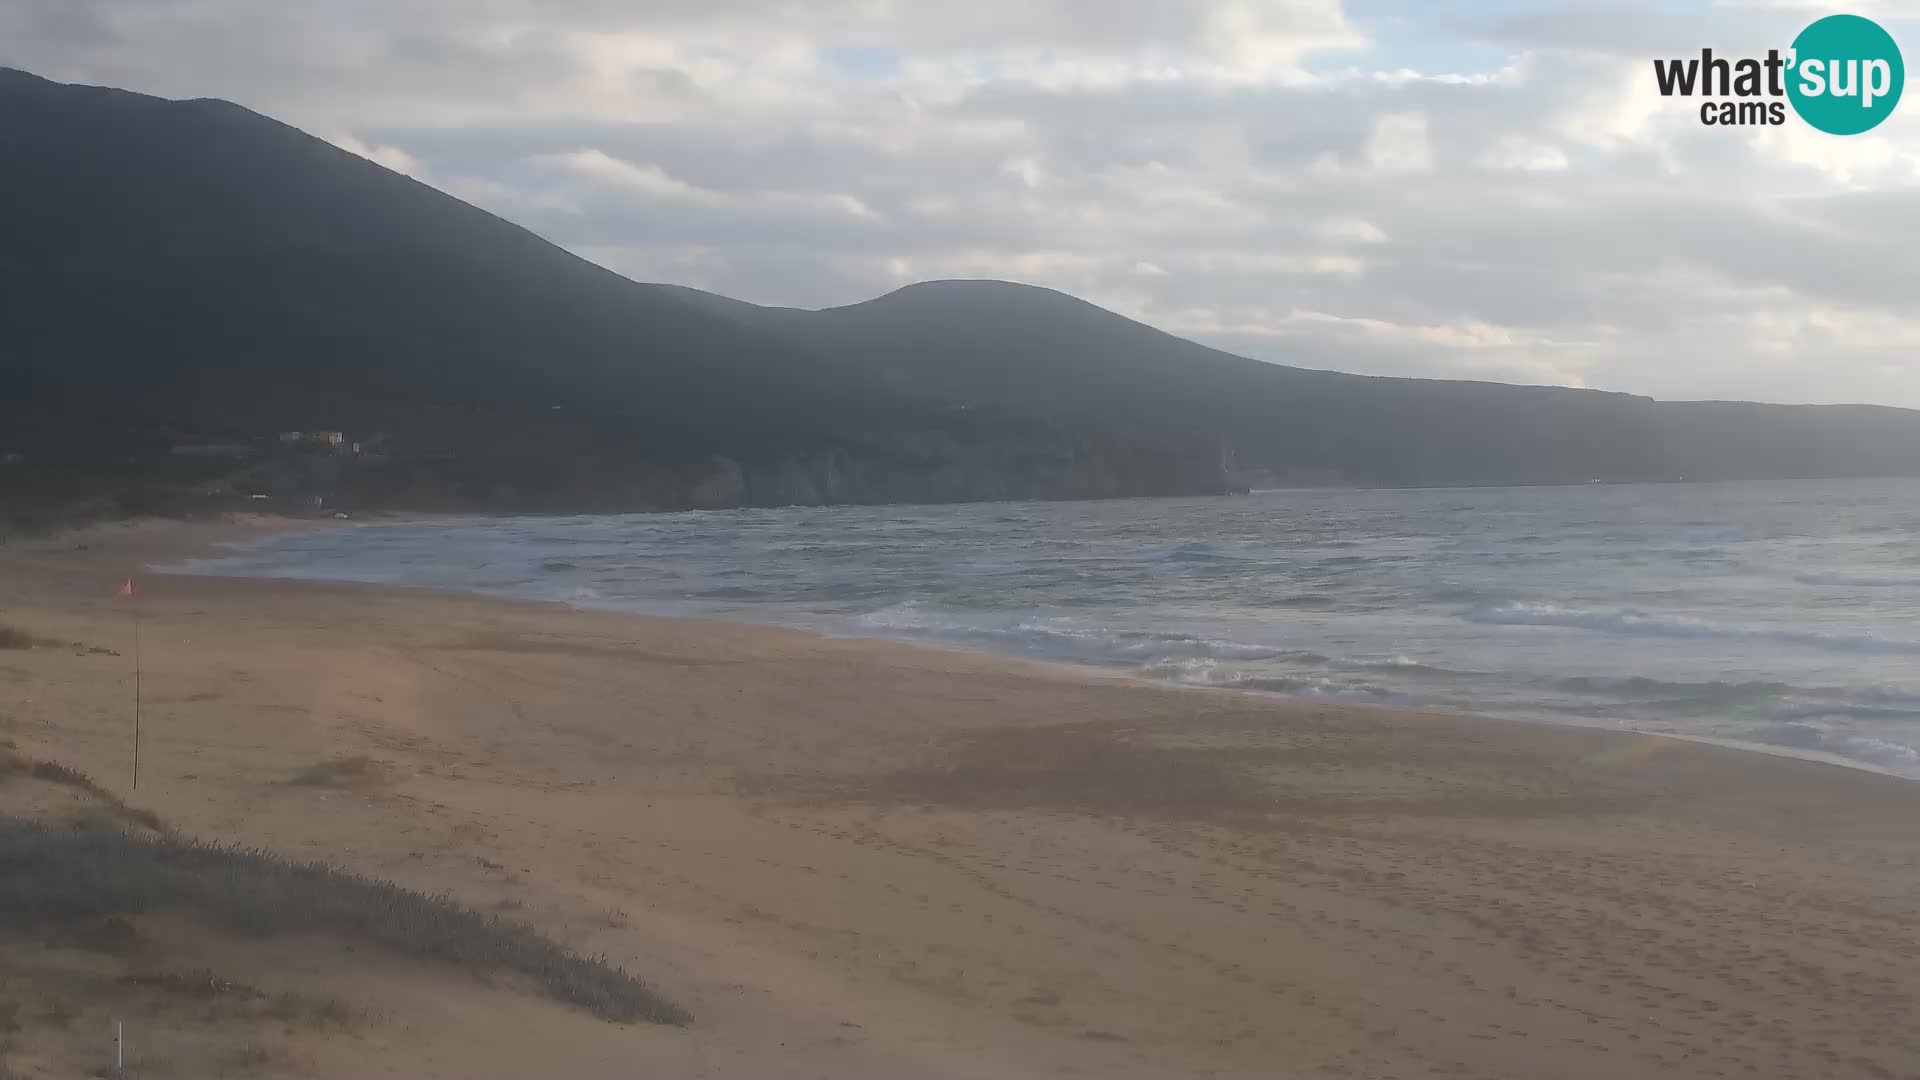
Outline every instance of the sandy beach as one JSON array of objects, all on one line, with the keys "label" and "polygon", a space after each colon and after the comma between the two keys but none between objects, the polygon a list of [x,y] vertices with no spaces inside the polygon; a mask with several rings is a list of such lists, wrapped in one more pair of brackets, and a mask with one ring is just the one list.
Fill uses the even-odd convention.
[{"label": "sandy beach", "polygon": [[[420,590],[146,574],[255,526],[127,525],[0,545],[0,622],[79,647],[0,651],[0,733],[23,754],[76,767],[186,836],[315,859],[527,921],[551,937],[640,974],[695,1016],[687,1027],[609,1024],[499,982],[303,941],[232,942],[180,924],[170,938],[183,964],[351,996],[381,1019],[336,1032],[282,1024],[230,1033],[255,1048],[254,1075],[517,1076],[1920,1077],[1920,785],[1862,771],[1652,736],[1171,688],[982,655],[728,623],[637,617]],[[20,1069],[72,1067],[100,1017],[37,1028],[22,1020]],[[129,603],[113,593],[138,575],[145,733],[139,790],[128,791],[133,666]],[[198,1050],[165,1044],[165,1019],[135,1016],[156,1075],[192,1074]]]}]

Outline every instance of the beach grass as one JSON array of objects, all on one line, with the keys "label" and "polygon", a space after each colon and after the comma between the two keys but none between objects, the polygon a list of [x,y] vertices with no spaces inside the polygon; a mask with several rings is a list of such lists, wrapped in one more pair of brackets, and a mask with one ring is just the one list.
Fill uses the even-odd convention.
[{"label": "beach grass", "polygon": [[291,860],[262,850],[212,845],[163,834],[137,834],[115,829],[52,827],[24,819],[0,817],[0,930],[40,934],[64,926],[111,924],[149,913],[182,912],[218,930],[255,938],[302,933],[332,933],[378,945],[398,955],[450,964],[468,972],[521,975],[551,998],[612,1022],[686,1024],[691,1016],[636,977],[600,958],[582,956],[544,937],[525,924],[473,911],[446,897],[417,893],[389,881],[364,878],[322,863]]},{"label": "beach grass", "polygon": [[119,655],[112,650],[35,634],[12,625],[0,624],[0,651],[23,651],[40,648],[70,649],[91,655]]},{"label": "beach grass", "polygon": [[31,760],[12,751],[10,746],[0,747],[0,782],[12,776],[27,776],[44,782],[62,785],[82,792],[97,802],[106,819],[122,823],[131,823],[156,832],[166,832],[166,827],[158,815],[148,810],[128,806],[119,796],[104,788],[84,772],[56,762]]},{"label": "beach grass", "polygon": [[0,650],[26,650],[49,644],[47,640],[10,625],[0,624]]}]

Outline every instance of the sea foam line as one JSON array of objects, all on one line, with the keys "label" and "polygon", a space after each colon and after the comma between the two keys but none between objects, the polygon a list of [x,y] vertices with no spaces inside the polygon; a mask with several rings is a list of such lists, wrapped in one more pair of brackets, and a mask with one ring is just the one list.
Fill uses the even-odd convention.
[{"label": "sea foam line", "polygon": [[1768,641],[1846,652],[1888,655],[1920,655],[1920,641],[1888,637],[1874,632],[1851,633],[1727,624],[1686,617],[1651,614],[1632,609],[1607,611],[1573,608],[1544,603],[1510,602],[1476,608],[1466,615],[1468,621],[1485,624],[1563,627],[1633,636]]}]

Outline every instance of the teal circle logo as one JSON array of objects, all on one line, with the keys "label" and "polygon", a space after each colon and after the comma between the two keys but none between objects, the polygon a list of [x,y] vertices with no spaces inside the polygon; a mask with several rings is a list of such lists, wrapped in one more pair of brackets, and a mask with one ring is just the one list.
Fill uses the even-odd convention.
[{"label": "teal circle logo", "polygon": [[1786,93],[1799,116],[1818,130],[1835,135],[1859,134],[1875,127],[1890,115],[1901,97],[1904,84],[1904,67],[1900,51],[1892,36],[1871,19],[1849,14],[1827,16],[1807,26],[1793,42],[1793,65]]}]

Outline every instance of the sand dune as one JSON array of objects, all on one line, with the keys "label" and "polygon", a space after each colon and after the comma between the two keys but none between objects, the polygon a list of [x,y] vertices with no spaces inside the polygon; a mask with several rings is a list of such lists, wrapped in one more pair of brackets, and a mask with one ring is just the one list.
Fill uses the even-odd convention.
[{"label": "sand dune", "polygon": [[286,975],[368,1003],[377,1019],[336,1034],[249,1027],[233,1036],[272,1050],[254,1068],[321,1075],[1039,1076],[1920,1076],[1920,785],[1862,772],[1662,738],[1165,688],[969,654],[721,623],[631,617],[420,591],[214,578],[142,577],[146,742],[139,791],[126,793],[131,668],[128,611],[112,590],[129,572],[197,550],[220,531],[171,526],[109,529],[0,546],[0,622],[81,647],[0,651],[0,732],[26,754],[73,764],[183,833],[313,858],[527,919],[550,936],[639,972],[696,1017],[686,1028],[606,1023],[496,982],[293,942],[201,943],[180,927],[181,954],[261,986]]}]

